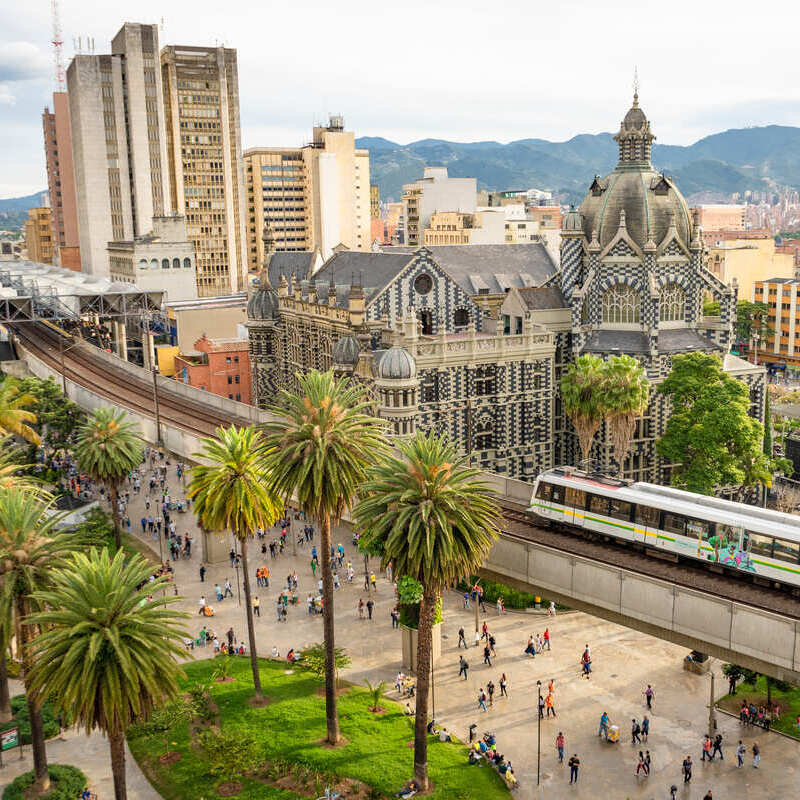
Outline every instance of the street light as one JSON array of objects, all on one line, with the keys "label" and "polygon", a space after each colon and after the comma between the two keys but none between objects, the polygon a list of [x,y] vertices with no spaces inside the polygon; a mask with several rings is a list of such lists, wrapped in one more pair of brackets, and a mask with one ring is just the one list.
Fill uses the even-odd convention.
[{"label": "street light", "polygon": [[239,559],[239,554],[236,554],[234,561],[234,567],[236,576],[237,586],[237,594],[239,607],[241,607],[241,597],[239,575],[240,562]]},{"label": "street light", "polygon": [[541,692],[541,680],[536,681],[538,691],[537,710],[537,787],[540,783],[540,767],[541,745],[541,723],[542,719],[541,706],[541,701],[542,697]]},{"label": "street light", "polygon": [[158,366],[155,362],[152,369],[153,381],[153,392],[154,408],[156,432],[156,446],[160,448],[162,445],[161,428],[158,395],[158,386],[157,382],[158,372]]}]

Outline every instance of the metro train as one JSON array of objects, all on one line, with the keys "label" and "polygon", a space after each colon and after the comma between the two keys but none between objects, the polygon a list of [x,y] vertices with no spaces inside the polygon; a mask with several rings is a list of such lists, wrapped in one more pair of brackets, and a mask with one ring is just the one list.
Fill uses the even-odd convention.
[{"label": "metro train", "polygon": [[588,531],[641,545],[648,549],[708,563],[800,589],[800,517],[788,514],[663,486],[591,474],[569,467],[547,470],[535,480],[530,512],[558,527],[576,531]]}]

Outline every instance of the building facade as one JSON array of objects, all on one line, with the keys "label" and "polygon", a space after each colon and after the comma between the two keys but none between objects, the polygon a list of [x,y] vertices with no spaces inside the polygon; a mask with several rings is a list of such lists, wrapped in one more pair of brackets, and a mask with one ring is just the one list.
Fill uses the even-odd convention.
[{"label": "building facade", "polygon": [[52,218],[52,233],[55,264],[80,272],[80,258],[76,198],[68,99],[66,92],[54,92],[52,98],[53,111],[46,107],[42,113],[43,136]]},{"label": "building facade", "polygon": [[766,323],[773,332],[763,341],[747,343],[753,348],[754,358],[759,358],[763,362],[773,362],[784,363],[792,367],[800,367],[800,280],[791,278],[775,277],[755,283],[755,301],[762,303],[767,307]]},{"label": "building facade", "polygon": [[[651,167],[650,150],[654,136],[636,97],[618,132],[619,163],[611,175],[595,178],[580,208],[564,215],[560,232],[560,259],[555,264],[543,243],[395,248],[370,254],[337,253],[312,277],[282,276],[273,267],[268,246],[259,290],[248,300],[248,327],[255,402],[264,406],[280,388],[294,388],[296,372],[331,369],[367,385],[378,414],[389,421],[396,436],[407,436],[419,429],[447,433],[484,469],[528,481],[552,465],[578,463],[577,438],[562,405],[559,384],[566,367],[587,352],[605,358],[625,352],[640,361],[652,385],[650,406],[637,422],[630,453],[622,465],[615,464],[608,430],[600,428],[590,460],[598,468],[640,480],[668,483],[671,466],[658,456],[655,446],[669,419],[669,402],[656,391],[678,353],[698,352],[718,353],[726,371],[749,385],[752,414],[763,421],[765,388],[764,369],[730,354],[737,300],[736,281],[729,287],[707,269],[700,229],[674,182]],[[707,295],[721,303],[719,317],[703,317],[702,302]],[[346,284],[341,277],[361,276]]]},{"label": "building facade", "polygon": [[210,338],[204,335],[194,343],[194,347],[191,353],[181,353],[174,358],[174,379],[186,384],[232,400],[249,404],[251,400],[251,374],[249,360],[247,339],[233,338]]},{"label": "building facade", "polygon": [[25,243],[29,260],[45,264],[53,264],[55,252],[52,225],[52,216],[51,209],[47,207],[29,209],[28,218],[25,222]]}]

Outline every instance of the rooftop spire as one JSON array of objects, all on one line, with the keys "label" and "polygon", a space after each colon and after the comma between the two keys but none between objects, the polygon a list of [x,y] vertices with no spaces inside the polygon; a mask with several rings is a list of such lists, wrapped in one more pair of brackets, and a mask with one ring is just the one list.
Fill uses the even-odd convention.
[{"label": "rooftop spire", "polygon": [[621,124],[619,132],[614,137],[619,147],[619,159],[618,168],[637,169],[652,169],[651,160],[651,143],[656,138],[651,132],[649,122],[639,104],[639,86],[638,69],[634,70],[633,88],[634,92],[632,105]]},{"label": "rooftop spire", "polygon": [[639,78],[638,75],[638,67],[635,66],[634,70],[633,87],[633,107],[638,109]]}]

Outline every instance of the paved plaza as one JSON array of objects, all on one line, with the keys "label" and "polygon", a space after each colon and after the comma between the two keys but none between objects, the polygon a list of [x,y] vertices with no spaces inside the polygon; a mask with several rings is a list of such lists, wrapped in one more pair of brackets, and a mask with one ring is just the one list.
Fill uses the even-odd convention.
[{"label": "paved plaza", "polygon": [[[497,734],[498,749],[510,759],[521,784],[516,794],[522,799],[575,797],[608,800],[668,798],[671,783],[679,787],[677,798],[700,800],[710,788],[715,800],[741,798],[769,800],[796,796],[800,783],[800,744],[778,734],[742,730],[736,720],[718,713],[718,726],[724,737],[724,762],[701,763],[701,741],[707,726],[709,679],[682,670],[685,649],[575,611],[552,617],[514,611],[498,617],[492,605],[483,616],[497,642],[492,668],[483,664],[482,646],[468,648],[468,681],[458,677],[457,630],[463,625],[469,642],[474,641],[474,612],[463,610],[460,595],[448,592],[444,602],[442,657],[435,670],[435,706],[437,722],[464,740],[473,722],[479,735],[488,730]],[[334,531],[333,545],[342,544],[357,574],[352,584],[344,583],[335,596],[337,644],[346,648],[354,663],[342,676],[356,683],[384,679],[394,697],[394,678],[401,665],[400,636],[391,626],[390,612],[394,605],[393,586],[383,575],[379,576],[373,620],[358,619],[357,602],[370,594],[364,590],[363,558],[356,553],[347,531]],[[259,543],[251,546],[251,574],[264,562],[271,569],[270,588],[252,587],[261,598],[261,617],[255,620],[260,653],[266,657],[275,645],[281,653],[323,640],[321,618],[307,615],[304,598],[317,587],[310,570],[310,545],[301,546],[295,559],[289,553],[262,562]],[[247,638],[243,610],[237,603],[235,571],[227,564],[209,565],[204,585],[199,580],[200,540],[192,515],[176,515],[178,532],[193,536],[193,557],[174,563],[177,586],[189,615],[188,628],[195,636],[204,622],[221,638],[231,625],[237,637]],[[99,735],[87,738],[73,729],[65,742],[51,741],[47,748],[53,762],[66,761],[85,769],[102,800],[113,795],[106,741]],[[536,680],[546,684],[554,679],[557,719],[542,721],[540,788],[536,788],[537,760]],[[274,603],[289,573],[298,571],[300,605],[289,608],[287,623],[277,623]],[[630,722],[646,713],[643,691],[649,682],[655,691],[649,741],[635,747],[631,745]],[[487,712],[478,710],[477,693],[491,678],[497,686],[504,671],[509,679],[509,698],[497,699]],[[566,759],[576,752],[581,762],[578,786],[569,786],[569,769],[558,764],[554,742],[559,730],[566,737]],[[157,796],[129,758],[129,797],[133,800],[154,800]],[[751,756],[742,769],[735,769],[734,749],[740,737],[748,746],[758,740],[762,754],[760,769],[753,769]],[[550,630],[553,649],[532,659],[522,654],[529,634],[542,633],[546,625]],[[598,722],[603,710],[622,728],[622,742],[612,745],[597,737]],[[151,536],[141,537],[139,520],[144,514],[143,497],[131,497],[132,533],[158,550]],[[589,681],[580,677],[578,662],[586,642],[592,647],[593,671]],[[635,777],[638,749],[651,751],[652,769],[649,778]],[[223,585],[229,577],[235,595],[218,604],[213,598],[215,581]],[[682,782],[681,763],[688,753],[695,763],[693,782],[686,788]],[[205,621],[196,614],[201,593],[215,607],[216,617]],[[0,775],[0,785],[22,771],[14,754]],[[210,648],[194,650],[196,658],[212,654]],[[717,680],[718,694],[725,693],[727,682]],[[174,493],[177,487],[173,469],[170,475]],[[25,768],[30,769],[30,756],[26,749]]]}]

